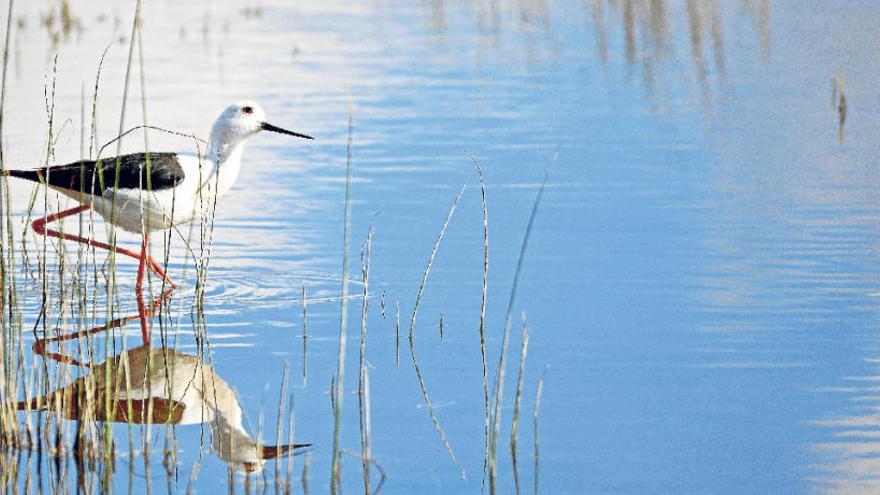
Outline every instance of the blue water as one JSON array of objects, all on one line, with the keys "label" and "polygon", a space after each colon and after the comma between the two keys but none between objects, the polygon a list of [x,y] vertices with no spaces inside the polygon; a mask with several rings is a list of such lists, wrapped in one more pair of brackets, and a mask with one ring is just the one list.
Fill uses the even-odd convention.
[{"label": "blue water", "polygon": [[[540,489],[546,493],[709,493],[874,492],[878,488],[876,307],[878,298],[877,153],[877,6],[872,3],[666,2],[411,2],[365,4],[260,2],[261,15],[245,16],[236,2],[196,6],[159,1],[143,8],[148,122],[205,136],[215,114],[229,102],[246,97],[261,101],[273,123],[318,136],[314,144],[258,135],[249,146],[240,181],[218,207],[205,308],[212,366],[238,392],[249,431],[274,440],[280,380],[287,362],[295,404],[296,441],[312,442],[307,482],[314,493],[329,491],[332,430],[329,388],[336,369],[342,265],[343,203],[349,104],[354,118],[350,279],[360,280],[359,248],[373,222],[367,350],[371,386],[373,455],[388,475],[382,493],[480,492],[483,457],[483,401],[478,329],[483,261],[479,180],[466,152],[478,157],[486,174],[491,245],[487,328],[490,370],[497,365],[508,297],[532,202],[547,166],[551,173],[527,249],[514,311],[499,461],[499,493],[514,490],[508,443],[523,314],[530,331],[520,429],[520,480],[528,493],[533,483],[532,415],[537,380],[546,375],[540,417]],[[98,107],[99,141],[116,135],[128,42],[132,8],[74,5],[84,29],[58,44],[56,124],[71,119],[58,140],[56,156],[62,163],[79,157],[80,93],[90,94],[100,53],[111,40]],[[45,153],[44,77],[51,80],[55,48],[38,20],[48,5],[17,6],[27,23],[13,38],[5,148],[13,163],[36,164]],[[396,365],[395,302],[400,302],[401,334],[406,336],[419,281],[444,218],[462,184],[469,184],[435,258],[415,328],[417,357],[438,417],[468,479],[462,480],[435,432],[420,393],[406,338]],[[359,451],[356,385],[361,299],[349,301],[349,339],[344,388],[343,449]],[[180,476],[167,482],[159,454],[151,457],[153,491],[184,491],[198,456],[200,428],[177,427]],[[194,284],[177,235],[172,236],[172,276],[188,281],[175,297],[179,350],[196,353],[189,308]],[[227,465],[205,451],[193,487],[204,494],[226,489]],[[116,490],[142,490],[143,460],[139,458],[113,476]],[[848,112],[841,146],[831,76],[844,76]],[[307,380],[302,383],[302,284],[309,286]],[[343,492],[361,490],[359,459],[344,457]],[[13,203],[21,233],[30,188],[14,182]],[[121,304],[134,307],[123,287],[133,281],[134,265],[120,266]],[[127,124],[141,123],[139,84],[135,79]],[[26,297],[27,322],[37,317],[39,290]],[[153,135],[151,147],[192,145]],[[294,458],[297,483],[305,456]],[[237,474],[235,484],[263,483]]]}]

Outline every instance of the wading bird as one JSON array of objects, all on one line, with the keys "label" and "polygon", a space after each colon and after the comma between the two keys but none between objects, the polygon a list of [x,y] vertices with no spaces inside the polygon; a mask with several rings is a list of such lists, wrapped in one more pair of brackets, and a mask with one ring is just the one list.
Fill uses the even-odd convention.
[{"label": "wading bird", "polygon": [[[247,139],[261,131],[269,131],[307,139],[312,137],[266,123],[264,109],[252,102],[239,102],[229,106],[218,116],[213,125],[206,156],[195,153],[167,152],[138,153],[29,170],[4,170],[4,175],[41,183],[81,203],[81,205],[34,221],[31,226],[39,234],[78,242],[115,252],[139,260],[136,290],[142,335],[145,344],[150,342],[146,317],[154,312],[158,302],[147,308],[143,300],[143,280],[147,266],[170,286],[175,286],[156,260],[147,254],[149,233],[170,228],[197,218],[233,185],[239,174],[244,144]],[[82,237],[46,228],[46,224],[86,211],[92,208],[107,221],[127,231],[142,234],[140,253]],[[128,321],[117,320],[113,327]]]}]

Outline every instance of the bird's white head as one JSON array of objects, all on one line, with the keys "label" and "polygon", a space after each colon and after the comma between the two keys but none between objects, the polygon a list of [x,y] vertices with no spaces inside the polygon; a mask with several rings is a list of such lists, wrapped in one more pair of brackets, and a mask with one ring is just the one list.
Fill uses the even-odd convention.
[{"label": "bird's white head", "polygon": [[266,461],[288,455],[294,455],[298,452],[308,448],[310,444],[261,445],[252,439],[242,427],[239,420],[231,423],[228,418],[219,413],[210,424],[212,433],[211,438],[214,453],[236,471],[248,473],[256,473],[261,471]]},{"label": "bird's white head", "polygon": [[225,108],[214,122],[211,133],[209,155],[221,163],[225,161],[235,149],[239,147],[246,139],[261,131],[270,131],[307,139],[314,139],[310,136],[287,130],[268,123],[265,117],[265,112],[257,103],[249,101],[241,101],[233,104]]}]

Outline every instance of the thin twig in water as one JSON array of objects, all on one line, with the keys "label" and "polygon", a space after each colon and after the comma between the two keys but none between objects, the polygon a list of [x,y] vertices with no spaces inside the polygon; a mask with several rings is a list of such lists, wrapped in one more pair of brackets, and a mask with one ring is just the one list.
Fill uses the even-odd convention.
[{"label": "thin twig in water", "polygon": [[450,221],[458,205],[463,194],[467,187],[466,183],[460,190],[442,225],[441,229],[435,242],[431,253],[425,267],[422,280],[419,286],[414,305],[409,330],[409,340],[413,341],[413,333],[420,302],[424,292],[431,267],[435,258],[440,244]]},{"label": "thin twig in water", "polygon": [[481,306],[479,328],[481,360],[484,398],[484,446],[483,485],[485,484],[488,469],[489,453],[490,406],[489,399],[488,374],[485,327],[488,287],[489,248],[488,214],[486,189],[484,177],[480,163],[474,156],[466,152],[473,163],[479,176],[482,203],[483,223],[483,273]]},{"label": "thin twig in water", "polygon": [[282,420],[284,413],[284,398],[286,393],[289,363],[285,361],[282,375],[281,388],[279,395],[279,399],[277,419],[276,430],[276,442],[277,452],[275,458],[275,482],[276,492],[277,494],[280,487],[280,467],[282,443],[283,425]]},{"label": "thin twig in water", "polygon": [[302,315],[302,371],[303,387],[305,388],[307,384],[307,350],[308,342],[307,321],[308,323],[307,314],[308,299],[307,290],[307,286],[305,281],[302,282],[302,302],[303,306]]},{"label": "thin twig in water", "polygon": [[[370,487],[370,465],[376,464],[372,457],[371,444],[372,446],[371,429],[371,410],[370,393],[369,368],[364,368],[362,372],[363,392],[362,396],[363,398],[362,406],[364,422],[364,426],[362,432],[362,460],[364,472],[364,483],[365,495],[371,494]],[[384,481],[380,480],[379,487]]]},{"label": "thin twig in water", "polygon": [[396,300],[396,314],[395,337],[395,349],[396,367],[399,368],[400,366],[400,304],[399,300]]},{"label": "thin twig in water", "polygon": [[367,236],[361,254],[362,290],[362,313],[359,364],[358,398],[359,402],[359,418],[364,490],[366,495],[370,493],[371,428],[369,393],[369,382],[366,357],[367,322],[370,266],[373,230],[371,225],[368,230]]},{"label": "thin twig in water", "polygon": [[445,232],[467,186],[463,185],[443,223],[439,234],[427,263],[415,302],[409,330],[409,346],[414,368],[422,396],[433,424],[440,437],[440,439],[453,463],[459,468],[461,478],[466,480],[466,474],[462,465],[458,462],[453,449],[435,413],[433,404],[430,399],[417,359],[415,351],[413,331],[420,301],[425,288],[431,267]]},{"label": "thin twig in water", "polygon": [[440,437],[440,440],[447,452],[451,460],[459,469],[460,475],[462,479],[466,479],[466,473],[462,465],[458,462],[453,449],[444,431],[434,410],[434,406],[429,397],[425,382],[421,373],[414,347],[414,340],[409,340],[409,344],[412,361],[423,399],[427,407],[429,415],[434,426]]}]

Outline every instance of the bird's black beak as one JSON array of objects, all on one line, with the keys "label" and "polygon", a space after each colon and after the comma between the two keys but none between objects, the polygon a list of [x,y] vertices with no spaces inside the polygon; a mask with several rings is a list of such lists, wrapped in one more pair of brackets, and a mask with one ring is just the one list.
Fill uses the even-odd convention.
[{"label": "bird's black beak", "polygon": [[263,121],[261,124],[261,129],[264,130],[289,135],[306,139],[315,139],[308,135],[303,134],[281,128]]}]

